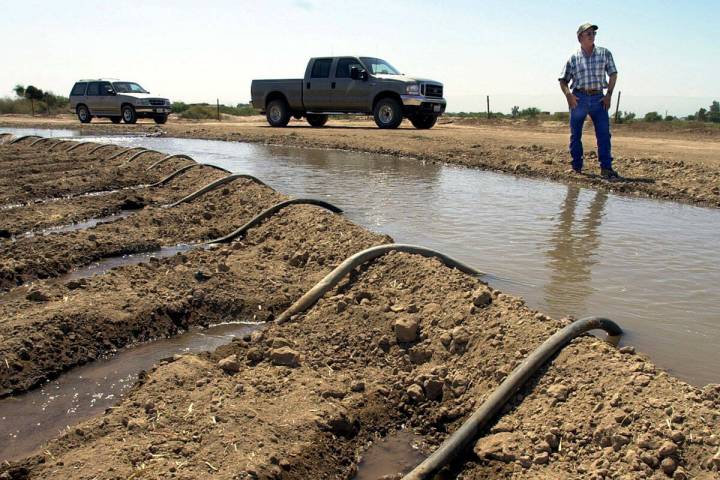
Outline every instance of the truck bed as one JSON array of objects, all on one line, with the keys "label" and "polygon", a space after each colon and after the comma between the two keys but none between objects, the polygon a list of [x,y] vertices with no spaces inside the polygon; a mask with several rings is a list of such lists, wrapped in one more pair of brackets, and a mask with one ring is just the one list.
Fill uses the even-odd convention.
[{"label": "truck bed", "polygon": [[275,91],[282,92],[287,99],[289,106],[292,108],[303,109],[302,96],[302,89],[304,80],[301,78],[296,79],[267,79],[253,80],[251,84],[251,96],[253,105],[264,112],[264,100],[268,93]]}]

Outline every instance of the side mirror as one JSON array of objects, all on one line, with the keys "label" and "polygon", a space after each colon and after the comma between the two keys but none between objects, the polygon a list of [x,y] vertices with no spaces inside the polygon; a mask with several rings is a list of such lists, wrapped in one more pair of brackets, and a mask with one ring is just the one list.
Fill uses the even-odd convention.
[{"label": "side mirror", "polygon": [[361,78],[363,81],[367,81],[369,79],[369,75],[367,71],[366,70],[362,70],[360,73]]}]

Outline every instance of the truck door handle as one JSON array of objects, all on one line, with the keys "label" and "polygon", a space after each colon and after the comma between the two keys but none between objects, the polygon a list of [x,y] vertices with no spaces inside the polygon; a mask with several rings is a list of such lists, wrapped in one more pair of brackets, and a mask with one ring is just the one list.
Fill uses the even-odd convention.
[{"label": "truck door handle", "polygon": [[332,82],[331,84],[331,88],[334,89],[336,88],[336,82]]},{"label": "truck door handle", "polygon": [[311,83],[309,82],[306,83],[306,88],[309,89],[311,88]]}]

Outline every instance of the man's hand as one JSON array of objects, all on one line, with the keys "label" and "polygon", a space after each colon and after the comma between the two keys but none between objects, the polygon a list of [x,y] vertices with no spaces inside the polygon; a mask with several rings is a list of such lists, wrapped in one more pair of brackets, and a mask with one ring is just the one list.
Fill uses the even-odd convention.
[{"label": "man's hand", "polygon": [[566,93],[566,97],[569,107],[571,110],[576,108],[578,103],[578,99],[575,95],[570,92],[569,91],[567,95]]},{"label": "man's hand", "polygon": [[607,110],[609,110],[611,106],[611,103],[612,99],[611,95],[608,94],[604,96],[602,101],[604,109]]}]

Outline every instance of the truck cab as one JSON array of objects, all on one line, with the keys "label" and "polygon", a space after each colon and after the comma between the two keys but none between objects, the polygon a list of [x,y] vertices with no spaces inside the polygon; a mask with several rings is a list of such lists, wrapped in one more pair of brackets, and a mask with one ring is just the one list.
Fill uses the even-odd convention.
[{"label": "truck cab", "polygon": [[442,83],[436,81],[404,75],[383,59],[372,57],[341,56],[312,58],[308,63],[303,79],[271,80],[254,80],[251,87],[252,105],[266,115],[271,126],[286,126],[291,116],[298,118],[305,117],[312,126],[323,126],[330,114],[372,114],[379,128],[397,128],[404,117],[409,119],[416,128],[431,128],[446,109]]}]

